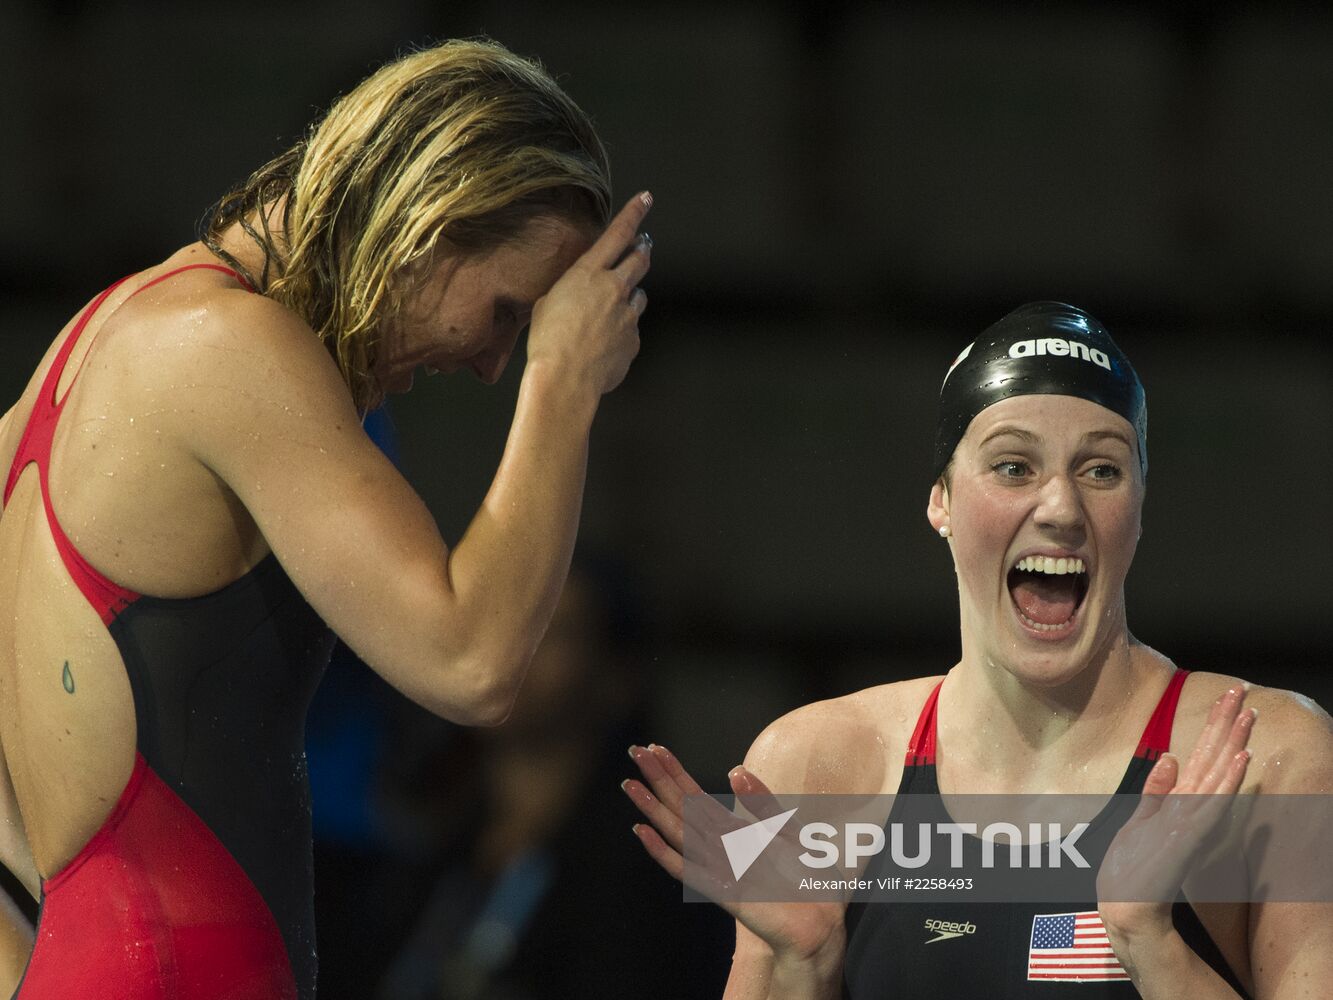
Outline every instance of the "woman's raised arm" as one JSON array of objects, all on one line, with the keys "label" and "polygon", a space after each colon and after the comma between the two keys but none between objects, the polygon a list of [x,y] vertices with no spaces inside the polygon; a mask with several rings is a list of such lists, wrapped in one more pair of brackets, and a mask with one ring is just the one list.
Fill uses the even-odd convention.
[{"label": "woman's raised arm", "polygon": [[210,314],[192,347],[160,356],[153,373],[141,376],[174,418],[179,443],[225,482],[245,507],[297,586],[327,623],[363,660],[409,697],[441,716],[466,724],[498,724],[507,716],[531,656],[549,620],[569,566],[582,499],[589,429],[601,395],[619,383],[638,348],[637,322],[645,299],[635,288],[648,267],[648,245],[635,238],[651,199],[636,196],[534,309],[531,354],[502,462],[481,508],[455,550],[448,550],[423,502],[364,434],[348,393],[324,347],[298,318],[271,300],[235,292],[230,307]]}]

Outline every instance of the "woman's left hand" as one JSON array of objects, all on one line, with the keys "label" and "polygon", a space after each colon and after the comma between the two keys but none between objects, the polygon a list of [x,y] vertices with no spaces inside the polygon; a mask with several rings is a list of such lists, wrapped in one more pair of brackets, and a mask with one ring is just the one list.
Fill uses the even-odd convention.
[{"label": "woman's left hand", "polygon": [[1132,948],[1133,942],[1171,931],[1171,903],[1223,815],[1227,812],[1245,776],[1250,756],[1247,746],[1258,711],[1244,708],[1245,689],[1237,685],[1223,694],[1214,705],[1207,722],[1183,769],[1174,755],[1164,752],[1146,779],[1139,807],[1113,840],[1098,875],[1099,913],[1113,942]]}]

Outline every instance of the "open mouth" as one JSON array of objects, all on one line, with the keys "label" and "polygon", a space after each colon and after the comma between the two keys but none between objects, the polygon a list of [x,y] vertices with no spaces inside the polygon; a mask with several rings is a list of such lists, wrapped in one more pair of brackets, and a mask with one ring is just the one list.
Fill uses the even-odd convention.
[{"label": "open mouth", "polygon": [[1062,558],[1034,555],[1021,558],[1008,573],[1007,582],[1011,597],[1022,623],[1037,632],[1059,632],[1070,629],[1088,591],[1088,574],[1083,560],[1078,558]]}]

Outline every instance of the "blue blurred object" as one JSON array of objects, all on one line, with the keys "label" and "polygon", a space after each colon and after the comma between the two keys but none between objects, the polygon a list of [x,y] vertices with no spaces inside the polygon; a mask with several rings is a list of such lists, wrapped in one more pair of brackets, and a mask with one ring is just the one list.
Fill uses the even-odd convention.
[{"label": "blue blurred object", "polygon": [[[387,845],[375,799],[378,770],[382,759],[392,692],[349,650],[340,644],[336,649],[322,683],[312,703],[307,720],[306,745],[313,802],[313,832],[316,840],[372,850]],[[398,434],[386,405],[368,413],[363,426],[368,435],[395,466],[399,466]]]}]

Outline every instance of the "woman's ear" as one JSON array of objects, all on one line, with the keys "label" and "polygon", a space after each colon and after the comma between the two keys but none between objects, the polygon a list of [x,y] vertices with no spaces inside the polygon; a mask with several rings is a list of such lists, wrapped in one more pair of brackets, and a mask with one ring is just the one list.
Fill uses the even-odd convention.
[{"label": "woman's ear", "polygon": [[949,509],[949,502],[948,489],[941,478],[935,482],[931,490],[928,503],[927,514],[928,520],[932,527],[940,536],[945,538],[949,537],[951,531]]}]

